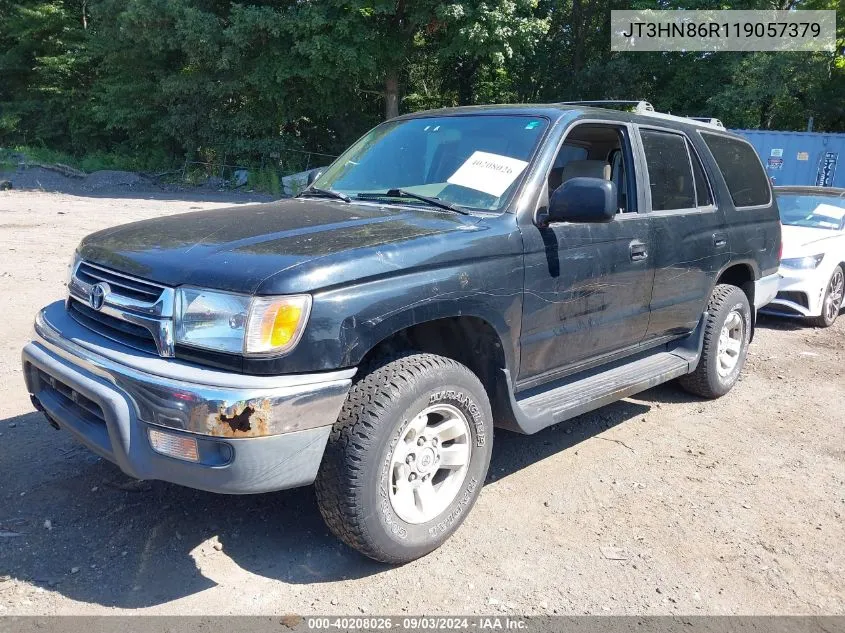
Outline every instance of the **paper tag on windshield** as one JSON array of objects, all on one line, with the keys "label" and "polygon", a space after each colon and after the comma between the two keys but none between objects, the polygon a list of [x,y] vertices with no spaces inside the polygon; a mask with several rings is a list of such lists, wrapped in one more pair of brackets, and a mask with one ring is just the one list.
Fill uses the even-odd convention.
[{"label": "paper tag on windshield", "polygon": [[815,208],[813,214],[834,219],[840,221],[845,217],[845,208],[822,203]]},{"label": "paper tag on windshield", "polygon": [[500,197],[522,172],[529,163],[510,157],[480,151],[476,151],[447,179],[447,183],[463,186],[495,196]]}]

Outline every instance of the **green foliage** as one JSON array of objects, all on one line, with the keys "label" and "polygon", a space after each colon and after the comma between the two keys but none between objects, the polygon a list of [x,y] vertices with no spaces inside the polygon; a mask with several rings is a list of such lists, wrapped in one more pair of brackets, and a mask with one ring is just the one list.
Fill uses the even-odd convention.
[{"label": "green foliage", "polygon": [[263,168],[259,170],[250,171],[248,177],[248,188],[261,192],[267,193],[276,196],[280,195],[281,191],[281,183],[277,169],[267,168]]},{"label": "green foliage", "polygon": [[[611,53],[608,26],[612,8],[726,8],[723,0],[499,0],[320,0],[0,0],[0,145],[60,150],[62,161],[86,169],[180,170],[187,163],[206,163],[189,177],[219,175],[234,165],[249,166],[257,186],[275,193],[270,173],[286,173],[312,166],[298,149],[335,154],[387,114],[460,104],[552,101],[607,98],[648,98],[658,109],[679,114],[716,116],[732,127],[803,129],[811,115],[818,130],[845,130],[845,24],[840,16],[838,53]],[[836,8],[841,0],[788,0],[785,4],[809,9]],[[736,0],[729,8],[768,8],[781,3],[770,0]]]}]

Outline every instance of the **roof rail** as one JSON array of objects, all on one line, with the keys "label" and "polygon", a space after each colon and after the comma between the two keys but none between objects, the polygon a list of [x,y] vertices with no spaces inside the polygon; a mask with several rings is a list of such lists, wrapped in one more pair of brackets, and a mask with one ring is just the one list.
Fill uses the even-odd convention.
[{"label": "roof rail", "polygon": [[583,100],[581,101],[568,101],[558,103],[561,105],[580,105],[596,107],[627,106],[633,106],[636,113],[653,112],[654,108],[652,104],[644,100]]},{"label": "roof rail", "polygon": [[685,117],[698,122],[705,123],[719,127],[724,129],[725,127],[723,123],[717,118],[705,117],[697,117],[694,116],[690,117]]},{"label": "roof rail", "polygon": [[595,100],[593,101],[573,101],[559,102],[559,105],[577,105],[594,107],[633,106],[636,114],[646,115],[664,119],[679,121],[683,122],[694,121],[700,124],[720,129],[726,129],[720,119],[707,117],[687,117],[668,114],[655,111],[654,107],[650,102],[643,100]]}]

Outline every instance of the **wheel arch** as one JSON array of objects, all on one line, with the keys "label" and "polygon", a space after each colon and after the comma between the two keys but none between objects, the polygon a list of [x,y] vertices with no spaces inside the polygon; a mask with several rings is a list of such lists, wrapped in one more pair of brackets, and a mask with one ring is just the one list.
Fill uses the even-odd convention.
[{"label": "wheel arch", "polygon": [[358,365],[364,369],[379,357],[410,349],[420,352],[440,355],[456,361],[466,366],[479,378],[489,398],[495,419],[510,413],[501,407],[510,399],[500,397],[507,386],[503,378],[505,369],[512,369],[515,362],[513,348],[508,345],[508,339],[488,320],[479,316],[461,315],[445,316],[423,322],[408,324],[395,329],[372,344],[362,356]]},{"label": "wheel arch", "polygon": [[755,335],[757,317],[755,307],[755,281],[760,278],[760,273],[756,263],[752,260],[745,261],[735,261],[731,262],[719,272],[715,281],[714,288],[721,284],[733,285],[741,289],[746,296],[751,307],[751,340]]}]

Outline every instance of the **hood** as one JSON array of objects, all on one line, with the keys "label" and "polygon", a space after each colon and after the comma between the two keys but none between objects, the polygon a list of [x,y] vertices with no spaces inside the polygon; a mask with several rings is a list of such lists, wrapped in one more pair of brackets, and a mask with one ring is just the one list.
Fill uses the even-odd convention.
[{"label": "hood", "polygon": [[332,285],[350,279],[396,269],[397,264],[382,257],[370,257],[368,252],[381,246],[413,240],[434,239],[454,231],[475,231],[478,218],[434,210],[351,203],[310,198],[187,213],[126,224],[92,234],[82,241],[78,251],[84,260],[169,286],[192,285],[235,292],[267,294],[279,291],[307,291],[306,281],[268,290],[261,288],[263,281],[290,270],[290,278],[308,262],[311,279],[315,279],[313,265],[330,259],[332,278],[319,280],[321,285]]},{"label": "hood", "polygon": [[843,240],[843,232],[826,229],[787,225],[782,225],[783,258],[798,257],[806,255],[812,255],[824,252],[831,247],[830,240]]}]

